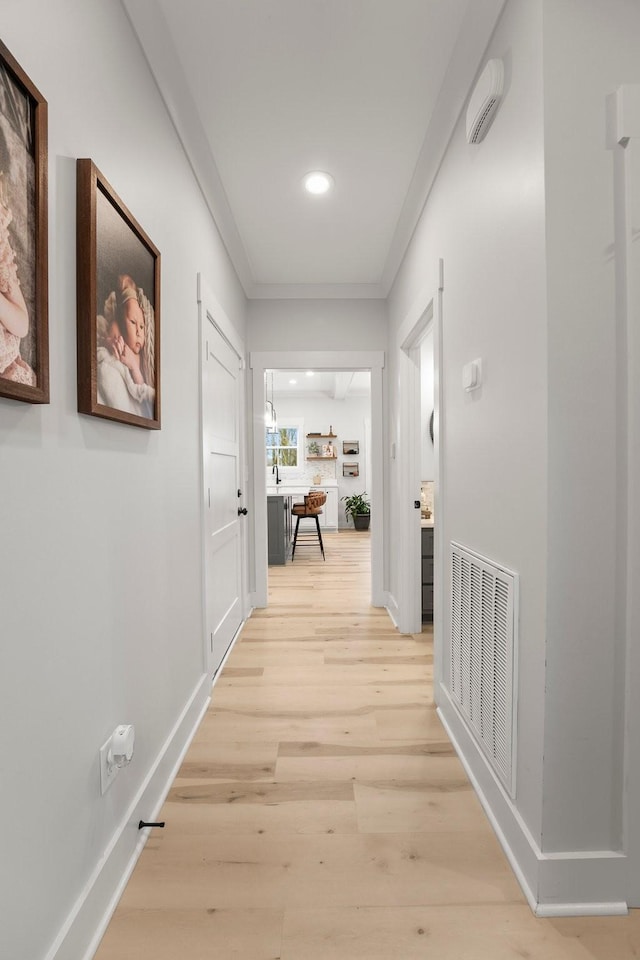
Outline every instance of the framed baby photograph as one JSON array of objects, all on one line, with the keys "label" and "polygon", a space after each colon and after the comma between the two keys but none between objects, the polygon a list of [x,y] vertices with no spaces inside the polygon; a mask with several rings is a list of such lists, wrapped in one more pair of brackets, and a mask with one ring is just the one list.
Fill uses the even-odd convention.
[{"label": "framed baby photograph", "polygon": [[77,164],[77,330],[78,410],[82,413],[149,429],[160,429],[160,253],[137,221],[90,159],[78,159]]},{"label": "framed baby photograph", "polygon": [[0,397],[35,403],[49,403],[48,294],[47,142],[47,103],[6,47],[0,41]]}]

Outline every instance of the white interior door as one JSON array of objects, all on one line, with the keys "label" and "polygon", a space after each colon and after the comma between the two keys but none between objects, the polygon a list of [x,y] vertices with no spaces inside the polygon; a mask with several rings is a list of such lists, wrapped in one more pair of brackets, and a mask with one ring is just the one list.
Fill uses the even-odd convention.
[{"label": "white interior door", "polygon": [[243,620],[242,587],[242,502],[240,492],[240,373],[242,365],[240,357],[207,316],[203,324],[203,419],[205,518],[206,627],[209,646],[208,667],[212,675],[218,668]]}]

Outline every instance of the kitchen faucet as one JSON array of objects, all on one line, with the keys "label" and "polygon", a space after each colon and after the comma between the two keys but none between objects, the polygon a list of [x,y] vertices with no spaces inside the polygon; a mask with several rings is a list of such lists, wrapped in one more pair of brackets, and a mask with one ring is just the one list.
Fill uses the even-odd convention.
[{"label": "kitchen faucet", "polygon": [[272,474],[275,474],[276,478],[276,484],[282,483],[279,477],[278,465],[275,463],[272,469]]}]

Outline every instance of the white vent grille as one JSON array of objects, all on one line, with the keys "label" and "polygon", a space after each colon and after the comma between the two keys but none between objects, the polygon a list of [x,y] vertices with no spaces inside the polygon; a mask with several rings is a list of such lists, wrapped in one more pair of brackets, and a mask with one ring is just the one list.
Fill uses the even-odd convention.
[{"label": "white vent grille", "polygon": [[480,117],[478,118],[469,135],[469,143],[475,143],[480,142],[484,137],[484,128],[487,121],[491,118],[498,101],[497,98],[491,98],[488,102]]},{"label": "white vent grille", "polygon": [[449,693],[500,779],[510,793],[514,797],[515,691],[517,600],[517,575],[498,566],[452,541],[451,592],[452,604]]}]

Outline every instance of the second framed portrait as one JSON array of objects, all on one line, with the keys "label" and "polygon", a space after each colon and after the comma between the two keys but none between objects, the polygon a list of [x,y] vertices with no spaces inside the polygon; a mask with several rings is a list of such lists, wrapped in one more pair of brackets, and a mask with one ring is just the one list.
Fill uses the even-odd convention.
[{"label": "second framed portrait", "polygon": [[160,253],[139,224],[91,160],[80,158],[77,162],[77,280],[78,410],[83,413],[150,429],[160,429]]}]

